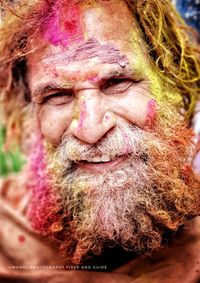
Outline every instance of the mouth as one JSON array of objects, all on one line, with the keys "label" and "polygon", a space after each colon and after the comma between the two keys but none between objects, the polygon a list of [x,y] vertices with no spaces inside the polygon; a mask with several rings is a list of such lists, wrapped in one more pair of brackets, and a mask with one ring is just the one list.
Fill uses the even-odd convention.
[{"label": "mouth", "polygon": [[103,172],[107,170],[113,170],[119,166],[122,162],[125,162],[129,155],[127,154],[124,155],[112,157],[107,155],[99,156],[97,156],[91,159],[79,161],[78,163],[78,167],[83,170],[86,171],[88,171],[94,173],[99,173]]}]

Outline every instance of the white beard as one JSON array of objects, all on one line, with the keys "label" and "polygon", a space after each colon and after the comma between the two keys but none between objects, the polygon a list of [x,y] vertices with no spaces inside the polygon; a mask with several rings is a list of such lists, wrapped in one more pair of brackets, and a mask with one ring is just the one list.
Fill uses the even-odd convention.
[{"label": "white beard", "polygon": [[[61,246],[69,254],[73,246],[72,261],[78,263],[84,255],[91,251],[95,254],[99,254],[105,245],[119,244],[126,250],[135,250],[140,253],[147,253],[160,247],[164,229],[170,229],[175,230],[187,220],[192,215],[196,214],[191,194],[198,184],[191,183],[192,190],[184,181],[181,171],[187,156],[185,141],[179,145],[179,150],[172,144],[170,135],[175,135],[175,128],[166,130],[167,140],[164,132],[160,136],[154,132],[142,130],[133,126],[122,123],[115,130],[107,135],[101,142],[94,146],[82,144],[73,137],[69,136],[64,137],[63,141],[52,155],[52,147],[49,156],[49,170],[54,173],[54,189],[58,195],[63,214],[62,222],[64,235],[66,239]],[[112,153],[119,155],[129,153],[127,160],[117,169],[100,175],[82,171],[75,161],[89,159],[97,155]]]}]

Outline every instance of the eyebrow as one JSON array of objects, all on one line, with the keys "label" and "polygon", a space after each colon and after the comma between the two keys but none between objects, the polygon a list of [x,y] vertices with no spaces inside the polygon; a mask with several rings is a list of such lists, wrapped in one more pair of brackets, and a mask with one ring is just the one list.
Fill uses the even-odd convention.
[{"label": "eyebrow", "polygon": [[[72,86],[68,87],[66,82],[66,84],[61,84],[55,81],[56,82],[44,82],[38,85],[34,91],[32,93],[32,97],[39,97],[46,93],[47,93],[53,90],[56,91],[61,91],[70,90],[74,88],[73,83],[70,82],[70,77],[69,80],[67,80]],[[99,79],[99,82],[101,82],[114,78],[127,78],[134,79],[134,72],[129,69],[130,68],[122,68],[118,66],[117,68],[112,70],[108,73],[103,76]],[[90,82],[93,84],[96,84],[92,82]]]},{"label": "eyebrow", "polygon": [[37,97],[43,95],[43,94],[48,92],[52,90],[61,90],[65,89],[62,85],[62,88],[59,84],[55,83],[43,83],[39,85],[38,85],[36,89],[32,92],[32,96],[35,97]]}]

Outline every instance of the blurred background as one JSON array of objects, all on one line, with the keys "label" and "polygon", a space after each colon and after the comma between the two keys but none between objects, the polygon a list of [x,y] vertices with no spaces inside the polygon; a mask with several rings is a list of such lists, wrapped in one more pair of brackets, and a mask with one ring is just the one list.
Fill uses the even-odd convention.
[{"label": "blurred background", "polygon": [[4,145],[5,143],[6,130],[5,126],[3,122],[2,112],[0,108],[0,177],[5,176],[6,176],[11,172],[19,172],[25,162],[25,158],[22,157],[24,156],[20,153],[19,149],[16,144],[13,143],[10,148],[9,150],[6,150]]},{"label": "blurred background", "polygon": [[177,9],[188,24],[194,28],[196,28],[200,33],[200,0],[174,0],[173,3],[176,7]]}]

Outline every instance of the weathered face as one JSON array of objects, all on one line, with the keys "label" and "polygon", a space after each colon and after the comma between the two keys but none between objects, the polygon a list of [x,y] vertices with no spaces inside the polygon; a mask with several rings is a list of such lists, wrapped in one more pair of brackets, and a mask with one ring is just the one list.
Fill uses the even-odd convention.
[{"label": "weathered face", "polygon": [[[29,62],[29,79],[32,96],[37,108],[38,118],[42,133],[52,144],[58,145],[61,141],[64,134],[71,134],[83,143],[94,144],[115,127],[119,119],[123,119],[140,127],[145,127],[149,115],[154,118],[155,103],[152,99],[151,84],[148,72],[150,67],[148,59],[135,23],[126,5],[121,0],[116,4],[111,1],[105,4],[95,4],[88,8],[75,6],[76,12],[81,18],[75,23],[74,34],[69,35],[68,26],[64,22],[66,18],[60,20],[65,28],[61,38],[55,39],[52,34],[54,30],[47,30],[44,34],[44,40],[48,40],[48,47],[30,57]],[[75,34],[78,28],[79,34]]]},{"label": "weathered face", "polygon": [[63,239],[62,248],[76,263],[89,251],[99,254],[106,243],[119,243],[123,248],[137,250],[141,252],[159,247],[165,229],[177,229],[189,216],[194,215],[198,200],[196,187],[189,169],[185,165],[187,157],[187,148],[190,142],[190,136],[175,107],[178,95],[163,85],[151,63],[137,25],[124,1],[87,1],[78,5],[73,1],[59,10],[57,5],[49,21],[43,25],[38,41],[46,44],[46,47],[29,56],[28,63],[29,72],[28,77],[38,124],[40,136],[35,148],[32,168],[35,180],[33,187],[33,199],[28,212],[34,227],[46,235],[53,234],[54,238]]}]

